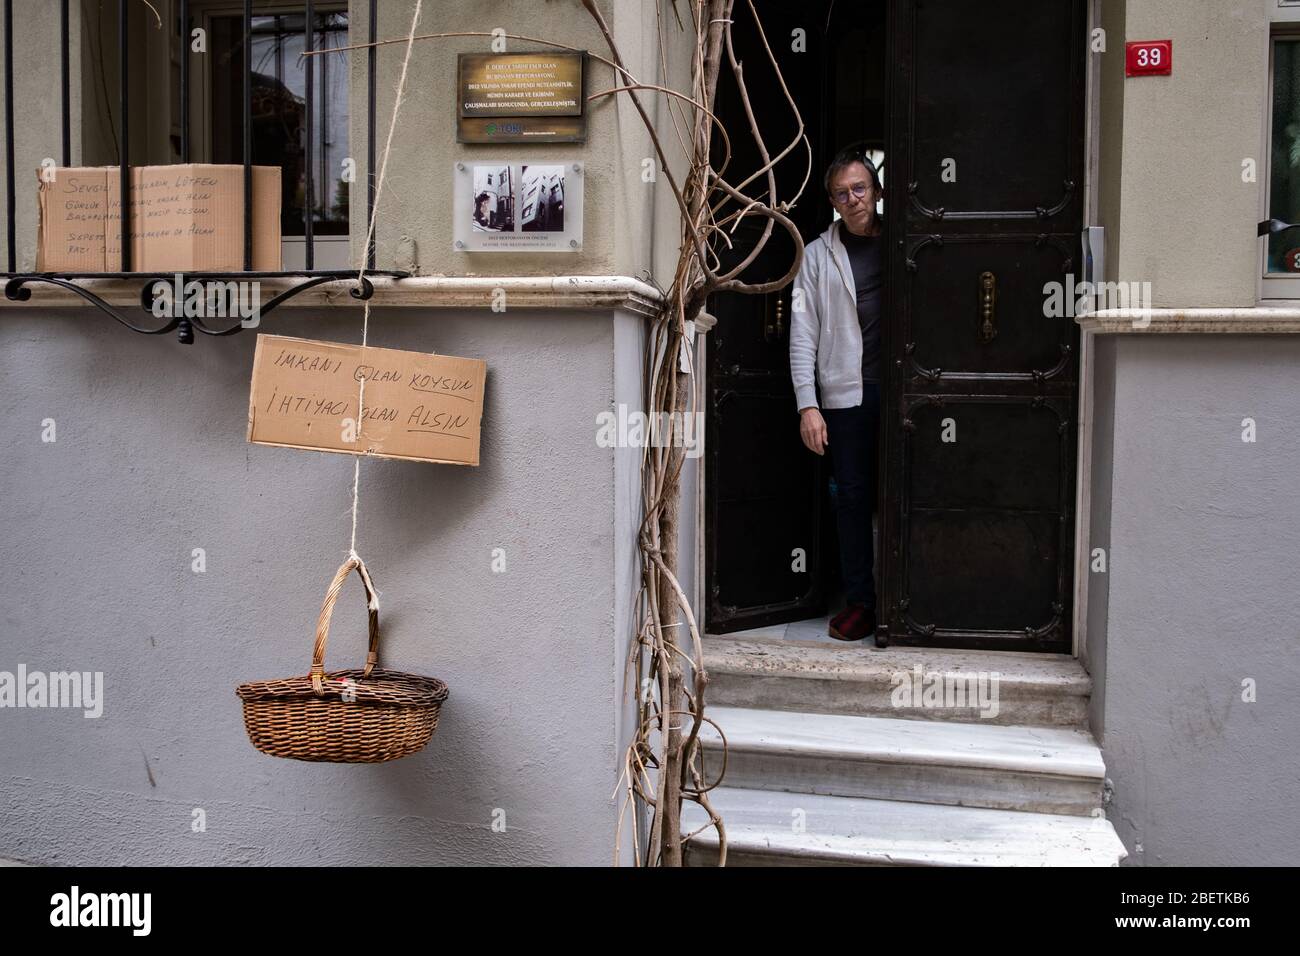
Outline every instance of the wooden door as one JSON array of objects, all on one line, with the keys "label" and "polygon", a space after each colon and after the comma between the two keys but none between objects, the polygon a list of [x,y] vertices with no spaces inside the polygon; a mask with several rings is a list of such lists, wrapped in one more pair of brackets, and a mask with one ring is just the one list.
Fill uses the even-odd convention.
[{"label": "wooden door", "polygon": [[1075,272],[1082,221],[1085,0],[895,0],[891,8],[893,63],[890,147],[894,182],[886,184],[891,251],[888,338],[889,369],[882,421],[883,463],[881,575],[883,635],[891,644],[1068,651],[1072,612],[1078,331],[1072,319],[1047,315],[1044,286]]}]

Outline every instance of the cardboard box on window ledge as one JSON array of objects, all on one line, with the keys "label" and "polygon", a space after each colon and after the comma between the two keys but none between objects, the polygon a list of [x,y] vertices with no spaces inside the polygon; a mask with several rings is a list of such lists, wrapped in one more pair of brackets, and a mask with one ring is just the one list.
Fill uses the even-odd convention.
[{"label": "cardboard box on window ledge", "polygon": [[[135,167],[131,171],[131,272],[244,272],[244,219],[243,166],[185,164]],[[118,167],[61,167],[38,170],[40,219],[36,270],[40,272],[121,272],[120,177]],[[252,191],[253,239],[252,271],[281,271],[280,229],[281,171],[278,167],[254,166]]]}]

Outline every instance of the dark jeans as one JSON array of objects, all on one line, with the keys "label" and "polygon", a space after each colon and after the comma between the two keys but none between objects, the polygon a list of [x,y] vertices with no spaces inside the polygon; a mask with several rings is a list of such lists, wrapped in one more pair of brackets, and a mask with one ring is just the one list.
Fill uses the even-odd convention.
[{"label": "dark jeans", "polygon": [[872,517],[875,504],[877,473],[877,439],[880,405],[879,387],[877,383],[864,383],[862,404],[850,408],[821,410],[828,431],[830,459],[836,486],[835,502],[842,571],[847,601],[876,608],[876,597],[873,569],[874,562]]}]

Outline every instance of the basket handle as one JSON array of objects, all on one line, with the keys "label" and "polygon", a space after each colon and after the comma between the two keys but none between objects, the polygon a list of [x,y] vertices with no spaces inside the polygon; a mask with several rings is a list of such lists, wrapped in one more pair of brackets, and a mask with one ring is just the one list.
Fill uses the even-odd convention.
[{"label": "basket handle", "polygon": [[366,593],[369,612],[369,634],[368,651],[363,676],[369,677],[378,660],[377,653],[379,637],[378,614],[378,599],[365,562],[353,551],[336,573],[328,589],[318,620],[310,675],[314,692],[318,696],[324,696],[324,657],[333,609],[346,578],[354,569],[358,572]]}]

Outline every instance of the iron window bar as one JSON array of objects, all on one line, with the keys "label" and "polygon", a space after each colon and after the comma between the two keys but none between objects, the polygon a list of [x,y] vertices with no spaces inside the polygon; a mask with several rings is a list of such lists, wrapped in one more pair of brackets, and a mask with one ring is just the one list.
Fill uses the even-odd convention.
[{"label": "iron window bar", "polygon": [[[131,166],[129,160],[129,0],[118,0],[119,110],[120,242],[120,272],[17,272],[15,146],[13,56],[13,0],[3,0],[4,78],[8,271],[2,275],[7,300],[21,302],[31,299],[33,285],[48,285],[68,290],[127,328],[140,334],[157,335],[176,330],[179,342],[192,345],[195,331],[212,336],[231,336],[246,327],[242,321],[220,327],[207,324],[202,317],[171,315],[163,325],[139,325],[79,281],[111,279],[142,282],[139,307],[152,317],[161,282],[182,284],[270,279],[297,280],[258,308],[258,319],[301,292],[326,283],[352,282],[348,295],[362,302],[375,293],[371,277],[408,278],[409,271],[375,270],[375,241],[367,240],[365,275],[356,270],[318,270],[314,268],[314,67],[310,62],[305,72],[305,201],[303,210],[306,266],[305,270],[253,271],[252,202],[252,40],[253,0],[244,0],[242,13],[243,247],[244,272],[132,272],[130,233]],[[370,0],[368,5],[367,96],[367,224],[373,216],[375,197],[374,169],[375,149],[377,2]],[[190,21],[188,0],[179,0],[179,22],[181,49],[181,163],[190,163]],[[70,86],[70,0],[60,0],[62,128],[62,165],[71,167]],[[305,0],[304,51],[315,52],[314,0]]]}]

